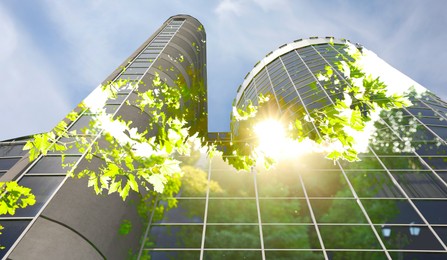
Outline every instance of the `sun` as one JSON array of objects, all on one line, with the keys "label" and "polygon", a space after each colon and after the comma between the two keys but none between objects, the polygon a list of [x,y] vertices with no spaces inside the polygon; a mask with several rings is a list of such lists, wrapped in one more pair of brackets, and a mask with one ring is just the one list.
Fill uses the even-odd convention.
[{"label": "sun", "polygon": [[287,138],[285,129],[283,125],[280,121],[273,119],[268,119],[263,121],[262,121],[255,125],[254,131],[258,139],[258,144],[257,149],[261,152],[276,159],[276,157],[280,156],[283,151],[288,145],[292,140]]}]

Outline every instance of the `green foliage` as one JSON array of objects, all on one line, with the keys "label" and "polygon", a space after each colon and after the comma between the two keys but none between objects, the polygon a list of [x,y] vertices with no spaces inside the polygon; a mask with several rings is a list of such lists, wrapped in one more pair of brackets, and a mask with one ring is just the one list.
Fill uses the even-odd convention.
[{"label": "green foliage", "polygon": [[[15,181],[9,181],[7,182],[0,182],[0,194],[2,194],[0,198],[0,215],[9,214],[14,216],[16,209],[34,205],[36,201],[35,196],[31,193],[31,189],[20,185]],[[4,230],[4,227],[0,225],[0,230]],[[0,246],[0,249],[4,249],[6,247]]]},{"label": "green foliage", "polygon": [[130,233],[128,232],[130,232],[132,228],[132,224],[130,220],[124,219],[123,219],[120,225],[120,227],[118,231],[119,234],[122,235],[126,235]]},{"label": "green foliage", "polygon": [[0,215],[7,214],[14,215],[15,213],[16,209],[34,205],[36,201],[35,196],[31,193],[31,189],[20,185],[15,181],[10,181],[8,182],[0,182],[0,191],[2,195],[0,198]]}]

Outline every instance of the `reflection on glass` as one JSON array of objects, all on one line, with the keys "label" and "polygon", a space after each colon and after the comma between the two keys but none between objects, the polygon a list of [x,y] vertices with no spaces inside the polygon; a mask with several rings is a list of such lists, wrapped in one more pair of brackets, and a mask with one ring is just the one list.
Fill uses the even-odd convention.
[{"label": "reflection on glass", "polygon": [[215,182],[220,186],[222,190],[210,190],[210,197],[219,197],[223,196],[240,197],[255,197],[254,186],[254,181],[252,173],[242,172],[238,172],[221,159],[216,157],[211,162],[212,166],[211,173],[211,180]]},{"label": "reflection on glass", "polygon": [[331,197],[335,196],[342,197],[353,197],[352,193],[349,188],[344,177],[340,171],[314,171],[301,175],[306,188],[307,194],[310,197]]},{"label": "reflection on glass", "polygon": [[151,229],[148,239],[146,243],[146,248],[200,248],[201,244],[201,239],[202,235],[203,225],[154,225]]},{"label": "reflection on glass", "polygon": [[259,199],[260,208],[260,212],[262,217],[262,223],[310,223],[311,219],[309,211],[307,205],[306,200],[302,199]]},{"label": "reflection on glass", "polygon": [[260,249],[261,247],[259,233],[259,227],[256,225],[207,225],[206,229],[205,248],[256,248]]},{"label": "reflection on glass", "polygon": [[327,251],[328,258],[332,260],[351,259],[363,259],[376,260],[387,259],[387,255],[383,252],[377,251],[329,251],[331,250]]},{"label": "reflection on glass", "polygon": [[375,224],[389,223],[400,224],[407,224],[411,223],[422,224],[423,222],[420,218],[416,212],[407,200],[373,199],[365,199],[361,201],[367,213],[371,220]]},{"label": "reflection on glass", "polygon": [[316,218],[317,222],[324,223],[365,223],[367,222],[356,200],[340,199],[311,199],[310,202]]},{"label": "reflection on glass", "polygon": [[63,176],[24,176],[18,183],[23,186],[30,188],[32,193],[36,196],[36,202],[33,206],[29,206],[25,208],[20,208],[16,210],[14,217],[34,217],[41,208],[47,201],[64,178]]},{"label": "reflection on glass", "polygon": [[30,222],[31,221],[25,220],[0,220],[0,225],[1,225],[5,228],[1,231],[2,233],[0,236],[0,245],[5,247],[5,249],[1,250],[0,251],[0,257],[2,258],[20,235]]},{"label": "reflection on glass", "polygon": [[16,163],[21,159],[19,158],[0,158],[0,170],[8,170]]},{"label": "reflection on glass", "polygon": [[321,248],[319,244],[318,239],[315,232],[315,227],[310,225],[289,225],[285,226],[277,225],[263,225],[263,232],[264,244],[265,248],[270,249],[317,249]]},{"label": "reflection on glass", "polygon": [[207,222],[210,223],[257,223],[258,221],[257,215],[256,200],[252,199],[209,199],[208,206],[208,217]]},{"label": "reflection on glass", "polygon": [[205,250],[204,253],[204,259],[234,259],[262,259],[262,255],[260,251],[246,251],[240,250],[242,251],[234,250]]},{"label": "reflection on glass", "polygon": [[319,225],[320,233],[324,244],[327,249],[381,249],[380,245],[376,237],[373,232],[372,228],[368,225],[357,226],[355,225],[335,225]]},{"label": "reflection on glass", "polygon": [[185,250],[181,251],[177,250],[167,251],[158,250],[156,251],[149,251],[150,259],[164,259],[175,260],[179,259],[190,260],[195,260],[200,259],[200,250]]},{"label": "reflection on glass", "polygon": [[27,172],[30,173],[53,173],[64,174],[69,170],[71,169],[71,164],[77,161],[80,157],[76,156],[65,156],[63,161],[62,163],[62,158],[59,156],[47,156],[39,159],[37,163]]},{"label": "reflection on glass", "polygon": [[[156,222],[158,223],[203,223],[203,219],[205,208],[205,200],[201,199],[172,199],[177,201],[177,207],[171,209],[166,212],[163,216],[162,220]],[[166,204],[166,202],[159,202],[162,204]]]},{"label": "reflection on glass", "polygon": [[27,151],[24,151],[23,148],[24,145],[22,144],[0,144],[0,157],[13,156],[21,156],[25,154],[26,154]]},{"label": "reflection on glass", "polygon": [[386,171],[350,171],[346,172],[346,173],[351,184],[359,197],[379,197],[398,198],[402,198],[403,196],[397,187],[391,179]]},{"label": "reflection on glass", "polygon": [[419,210],[428,222],[432,224],[447,224],[447,200],[415,200],[414,203]]},{"label": "reflection on glass", "polygon": [[[419,250],[443,250],[443,248],[439,242],[432,233],[426,226],[411,225],[403,226],[394,226],[386,225],[391,231],[388,237],[384,237],[381,231],[382,227],[380,226],[376,226],[376,230],[381,234],[382,240],[385,244],[386,248],[391,249]],[[420,231],[411,233],[412,229],[417,229]]]},{"label": "reflection on glass", "polygon": [[409,197],[414,198],[443,198],[447,196],[447,187],[430,171],[423,172],[405,171],[400,171],[396,172],[393,172],[393,175],[399,183]]},{"label": "reflection on glass", "polygon": [[268,259],[279,259],[283,260],[290,259],[300,259],[315,260],[324,259],[324,257],[323,252],[311,251],[272,251],[266,250],[265,255],[267,260]]}]

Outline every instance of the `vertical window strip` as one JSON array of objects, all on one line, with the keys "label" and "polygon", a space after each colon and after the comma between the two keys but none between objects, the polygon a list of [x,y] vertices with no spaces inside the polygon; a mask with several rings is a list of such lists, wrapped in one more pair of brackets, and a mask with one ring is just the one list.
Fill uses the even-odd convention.
[{"label": "vertical window strip", "polygon": [[[43,205],[39,211],[17,239],[5,255],[6,257],[12,252],[19,242],[28,231],[49,203],[65,182],[69,176],[66,176],[53,193]],[[31,168],[33,166],[39,161],[39,159],[43,157],[41,154],[35,161],[34,163],[30,165],[27,169],[20,177],[20,180],[24,176],[26,172],[28,172]],[[114,117],[117,112],[125,103],[131,95],[132,91],[131,90],[118,108],[113,115]],[[76,168],[80,162],[85,156],[87,151],[82,154],[72,168]],[[85,110],[81,112],[81,113],[76,120],[71,123],[67,128],[68,129],[76,122],[80,119],[85,112]],[[179,29],[182,26],[180,25],[173,34],[160,53],[162,52],[172,39],[172,38]],[[90,146],[95,142],[96,142],[101,135],[102,131],[91,141]],[[123,73],[122,72],[112,80],[112,82],[117,80]],[[137,57],[143,52],[147,48],[144,48]],[[127,65],[130,66],[136,58],[132,62]],[[61,138],[59,136],[58,140]],[[151,67],[149,66],[148,70]],[[184,20],[182,23],[183,24]]]}]

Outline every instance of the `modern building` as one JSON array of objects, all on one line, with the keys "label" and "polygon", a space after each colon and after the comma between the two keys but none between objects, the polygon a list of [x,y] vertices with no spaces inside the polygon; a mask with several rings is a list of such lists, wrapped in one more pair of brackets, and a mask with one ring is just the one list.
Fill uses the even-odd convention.
[{"label": "modern building", "polygon": [[[27,259],[40,256],[50,259],[123,259],[127,257],[159,259],[444,259],[447,255],[447,154],[447,104],[383,61],[375,56],[376,73],[391,87],[414,89],[411,107],[382,112],[365,139],[365,148],[358,162],[332,161],[317,152],[308,152],[281,159],[270,171],[255,166],[250,172],[236,171],[219,157],[208,158],[198,150],[182,158],[184,175],[180,192],[174,196],[155,198],[144,221],[138,217],[134,203],[125,203],[117,196],[97,196],[85,181],[67,178],[57,153],[40,157],[30,165],[26,154],[21,149],[27,138],[4,141],[0,147],[1,181],[17,179],[23,185],[32,187],[38,201],[36,205],[17,212],[14,216],[0,216],[0,222],[5,228],[0,236],[1,244],[6,246],[3,257],[14,259]],[[331,104],[341,93],[333,93],[320,82],[317,75],[330,65],[341,82],[343,77],[334,65],[345,53],[346,40],[314,37],[283,45],[258,62],[239,88],[234,104],[238,108],[250,101],[257,105],[258,94],[271,94],[279,111],[286,116],[302,115]],[[156,74],[169,85],[175,85],[180,74],[186,87],[206,86],[205,51],[205,32],[200,23],[192,17],[181,15],[172,17],[114,72],[104,82],[124,79],[152,81]],[[115,99],[106,101],[106,111],[130,120],[135,127],[143,129],[148,117],[132,106],[132,96],[139,91],[123,88]],[[202,134],[206,133],[206,92],[201,99],[185,105],[192,107],[197,119],[189,122],[191,129]],[[70,129],[88,129],[90,112],[86,111],[70,125]],[[209,133],[209,139],[230,143],[236,133]],[[88,167],[82,153],[65,154],[66,160],[79,161],[79,167]],[[131,221],[132,227],[127,235],[118,234],[124,220]],[[370,52],[358,44],[362,52]],[[136,195],[126,201],[136,201]]]},{"label": "modern building", "polygon": [[[0,240],[5,249],[0,250],[0,256],[9,259],[124,259],[138,254],[141,237],[144,231],[142,218],[138,216],[137,209],[139,198],[134,194],[124,202],[118,195],[104,196],[97,196],[93,190],[87,187],[88,178],[76,180],[67,176],[68,168],[66,164],[75,164],[78,170],[103,168],[103,160],[89,160],[85,158],[86,153],[74,146],[63,152],[53,151],[39,157],[30,164],[28,154],[22,150],[25,143],[32,136],[0,142],[0,165],[1,181],[17,180],[19,184],[31,188],[36,197],[36,205],[22,209],[18,209],[15,215],[0,215],[0,223],[4,228]],[[183,102],[179,108],[183,111],[188,110],[187,116],[195,119],[186,123],[191,132],[207,133],[206,74],[206,62],[205,34],[203,27],[195,18],[185,15],[178,15],[170,18],[112,73],[86,99],[83,104],[92,103],[104,113],[131,122],[130,126],[142,132],[146,130],[155,131],[155,127],[148,129],[149,114],[136,106],[135,101],[139,94],[151,88],[155,77],[171,86],[176,85],[195,94],[196,99]],[[58,140],[66,144],[72,144],[76,139],[72,131],[77,130],[76,134],[103,146],[109,144],[99,132],[91,132],[89,128],[96,115],[91,106],[81,105],[75,108],[76,118],[64,119],[68,126],[69,136]],[[104,97],[102,87],[111,82],[123,82],[129,81],[112,95]],[[123,236],[120,227],[132,226]],[[138,91],[133,83],[138,82]]]}]

